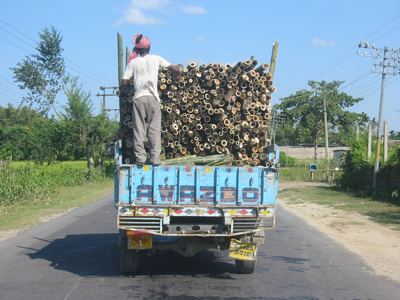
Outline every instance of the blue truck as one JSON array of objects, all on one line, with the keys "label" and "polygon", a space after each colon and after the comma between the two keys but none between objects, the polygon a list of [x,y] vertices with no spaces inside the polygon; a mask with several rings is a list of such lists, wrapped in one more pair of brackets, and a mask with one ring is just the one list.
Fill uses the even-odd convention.
[{"label": "blue truck", "polygon": [[[268,65],[264,64],[256,68],[257,62],[253,57],[232,67],[232,74],[228,76],[223,66],[221,71],[217,64],[211,64],[208,70],[202,65],[205,77],[190,64],[186,71],[189,84],[197,81],[197,86],[191,85],[185,93],[182,89],[182,99],[175,98],[174,93],[181,85],[185,89],[185,77],[174,78],[171,74],[160,78],[159,89],[165,91],[162,105],[171,104],[169,108],[176,106],[171,99],[182,103],[182,111],[187,111],[185,122],[195,122],[196,118],[194,110],[199,118],[195,130],[202,130],[203,123],[215,125],[205,129],[201,134],[206,143],[202,144],[194,137],[191,143],[196,145],[192,151],[202,157],[206,155],[206,144],[216,150],[209,153],[230,153],[227,141],[221,139],[225,134],[243,130],[242,134],[228,141],[237,148],[235,166],[232,161],[224,166],[184,164],[180,159],[172,161],[177,165],[168,165],[164,162],[159,166],[144,165],[139,166],[132,163],[135,159],[132,155],[132,104],[130,90],[121,84],[124,65],[128,60],[128,48],[124,61],[122,36],[117,33],[118,53],[119,101],[120,123],[120,140],[115,145],[114,152],[116,165],[115,182],[115,206],[117,210],[117,224],[119,231],[120,253],[120,269],[123,274],[135,274],[142,254],[151,255],[164,250],[176,251],[184,256],[193,256],[202,251],[212,249],[227,251],[235,263],[238,273],[252,273],[255,269],[257,258],[257,249],[265,240],[265,229],[274,227],[278,184],[279,148],[268,140],[266,131],[270,115],[270,93],[274,91],[272,83],[276,60],[278,43],[274,43],[268,72],[265,71]],[[177,151],[178,140],[167,138],[168,134],[177,135],[178,123],[168,124],[173,121],[166,107],[164,116],[164,150],[166,158],[170,156],[178,158],[187,154],[186,148],[182,147]],[[188,126],[182,126],[182,141],[194,136],[194,131],[189,135]],[[249,141],[249,156],[242,155],[245,140]],[[221,118],[225,105],[227,110],[232,112],[231,118]],[[196,104],[201,96],[196,91],[203,95],[205,106],[201,107]],[[246,130],[250,127],[259,129],[250,136]],[[224,124],[225,130],[216,131],[218,123]],[[236,113],[241,106],[248,114]],[[170,81],[171,85],[168,91],[166,83]],[[229,82],[235,85],[237,89],[233,90]],[[227,92],[222,87],[222,83],[226,84]],[[240,100],[231,105],[237,96]],[[197,101],[193,98],[196,92],[198,96]],[[251,83],[250,78],[259,78]],[[238,130],[234,123],[240,123]],[[221,72],[216,80],[216,72]],[[262,121],[257,115],[264,116]],[[211,117],[214,113],[220,115]]]},{"label": "blue truck", "polygon": [[154,253],[158,250],[170,250],[178,252],[184,256],[191,256],[208,249],[228,250],[230,257],[235,260],[237,272],[248,274],[255,270],[258,246],[264,243],[265,236],[264,229],[273,227],[275,223],[276,199],[278,188],[278,174],[279,150],[277,146],[267,147],[268,163],[266,167],[197,166],[183,165],[140,166],[123,163],[122,156],[121,142],[117,142],[115,149],[116,172],[115,179],[115,203],[120,244],[120,269],[123,274],[135,274],[140,255]]}]

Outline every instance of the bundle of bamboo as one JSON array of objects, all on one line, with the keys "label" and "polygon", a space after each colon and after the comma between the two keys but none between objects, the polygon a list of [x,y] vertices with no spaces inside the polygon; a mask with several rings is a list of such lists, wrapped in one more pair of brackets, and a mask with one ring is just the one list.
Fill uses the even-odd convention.
[{"label": "bundle of bamboo", "polygon": [[[257,61],[250,59],[233,65],[211,64],[198,66],[192,62],[178,74],[173,74],[165,68],[159,72],[159,94],[162,101],[161,106],[163,114],[162,123],[163,147],[167,159],[190,155],[204,156],[215,154],[232,154],[234,165],[260,165],[266,161],[265,147],[268,141],[266,135],[271,109],[270,103],[271,93],[276,90],[272,85],[271,74],[267,72],[268,64],[262,64],[257,67]],[[133,162],[132,145],[132,123],[131,114],[133,89],[131,84],[122,94],[126,95],[121,99],[124,129],[122,132],[123,146],[126,150],[124,155],[126,162]]]}]

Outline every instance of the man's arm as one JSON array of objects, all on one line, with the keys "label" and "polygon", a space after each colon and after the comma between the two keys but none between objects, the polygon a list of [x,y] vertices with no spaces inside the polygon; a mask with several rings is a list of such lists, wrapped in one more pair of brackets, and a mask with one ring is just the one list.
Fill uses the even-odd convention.
[{"label": "man's arm", "polygon": [[119,87],[120,95],[124,96],[127,92],[128,91],[129,81],[132,80],[133,76],[133,69],[132,62],[133,61],[129,62],[127,66]]},{"label": "man's arm", "polygon": [[172,65],[166,60],[160,56],[159,57],[159,62],[160,66],[166,68],[172,72],[172,73],[176,74],[180,73],[183,68],[183,66],[181,65]]},{"label": "man's arm", "polygon": [[183,67],[183,66],[179,64],[180,65],[169,65],[167,68],[172,72],[176,74],[180,73],[182,71]]}]

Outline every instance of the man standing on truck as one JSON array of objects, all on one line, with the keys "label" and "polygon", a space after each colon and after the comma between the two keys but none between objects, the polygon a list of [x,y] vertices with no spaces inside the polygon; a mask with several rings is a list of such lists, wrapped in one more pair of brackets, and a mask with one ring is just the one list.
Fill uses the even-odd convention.
[{"label": "man standing on truck", "polygon": [[146,138],[149,142],[150,148],[150,163],[156,166],[160,165],[161,141],[161,116],[160,99],[158,93],[158,72],[160,67],[167,67],[174,72],[179,72],[179,66],[172,65],[163,58],[157,55],[149,54],[151,42],[148,37],[141,34],[136,34],[133,38],[136,52],[138,56],[129,62],[122,80],[122,85],[127,85],[129,80],[133,80],[135,92],[133,99],[133,149],[137,165],[144,165],[147,159],[147,155],[144,145]]}]

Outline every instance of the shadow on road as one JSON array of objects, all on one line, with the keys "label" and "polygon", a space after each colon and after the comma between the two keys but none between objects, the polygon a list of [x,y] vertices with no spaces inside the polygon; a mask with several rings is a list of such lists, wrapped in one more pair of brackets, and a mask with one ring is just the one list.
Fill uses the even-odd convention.
[{"label": "shadow on road", "polygon": [[293,264],[298,265],[303,264],[310,261],[310,259],[301,258],[297,257],[279,256],[273,256],[270,258],[277,261],[281,261],[289,264]]},{"label": "shadow on road", "polygon": [[[83,277],[114,277],[121,276],[119,270],[119,257],[118,234],[80,234],[68,235],[62,239],[57,239],[53,241],[49,241],[49,244],[39,250],[26,254],[32,259],[40,259],[49,261],[51,267],[76,274]],[[228,274],[235,272],[233,262],[229,261],[225,261],[221,258],[216,258],[213,252],[204,252],[190,258],[183,257],[177,253],[169,252],[161,252],[154,256],[141,256],[138,272],[138,276],[173,275],[190,275],[194,276],[199,275],[219,279],[235,279]]]}]

